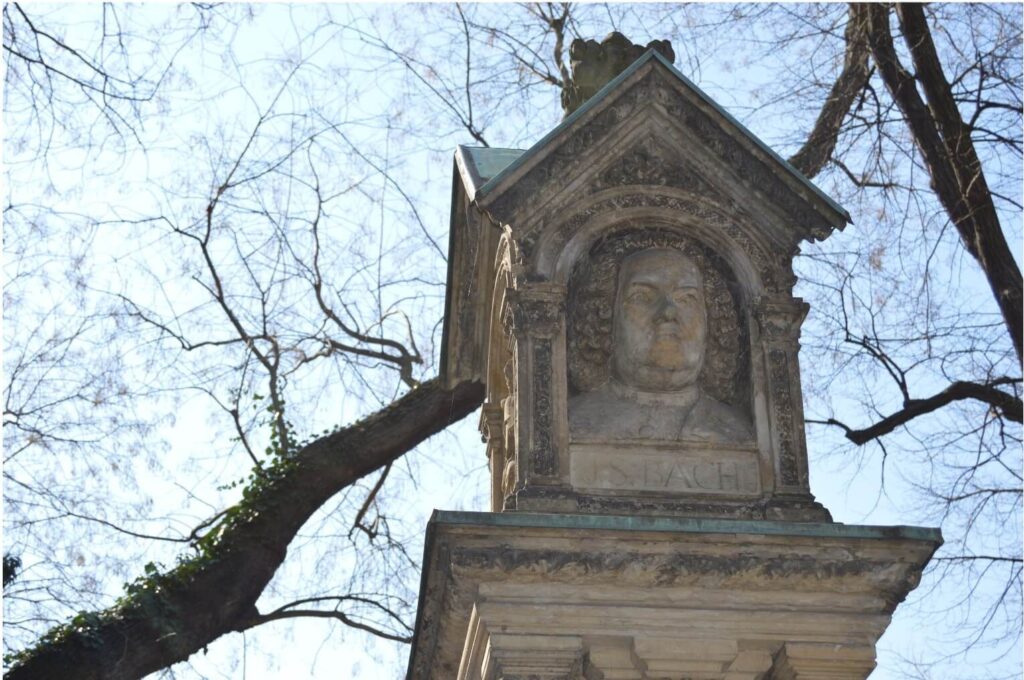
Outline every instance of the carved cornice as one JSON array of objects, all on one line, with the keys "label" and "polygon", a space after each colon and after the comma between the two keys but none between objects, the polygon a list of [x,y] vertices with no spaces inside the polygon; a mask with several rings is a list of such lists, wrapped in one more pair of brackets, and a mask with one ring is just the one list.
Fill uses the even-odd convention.
[{"label": "carved cornice", "polygon": [[[707,653],[723,663],[735,656],[748,671],[753,661],[762,672],[769,660],[743,653],[752,650],[773,655],[785,645],[797,677],[827,677],[817,662],[836,650],[835,659],[865,659],[867,655],[847,648],[871,645],[880,635],[897,603],[918,583],[922,569],[941,542],[938,531],[906,527],[863,527],[817,523],[716,521],[709,524],[685,520],[591,517],[585,524],[570,514],[439,512],[431,522],[425,543],[424,578],[410,664],[409,680],[446,680],[457,676],[464,648],[485,652],[488,634],[516,636],[497,640],[494,646],[512,652],[534,646],[528,636],[542,635],[558,638],[546,648],[562,659],[575,655],[569,637],[591,636],[589,650],[595,669],[631,669],[637,659],[669,658],[662,654],[666,633],[682,641],[705,640],[709,619],[725,641],[735,640],[729,654]],[[754,638],[770,645],[745,648],[741,640]],[[595,636],[617,637],[633,636],[622,644]],[[691,655],[676,649],[684,662]]]},{"label": "carved cornice", "polygon": [[884,612],[890,612],[920,580],[919,566],[911,563],[897,563],[890,559],[877,560],[853,556],[841,550],[835,555],[808,555],[796,550],[780,549],[776,554],[765,554],[761,551],[731,554],[715,554],[694,550],[660,553],[622,549],[617,550],[576,548],[547,549],[475,547],[462,546],[452,549],[450,556],[452,572],[459,578],[498,573],[514,579],[543,579],[548,582],[575,582],[583,577],[591,584],[608,583],[664,587],[705,585],[719,589],[734,589],[743,591],[828,588],[842,584],[845,589],[872,590],[886,601]]}]

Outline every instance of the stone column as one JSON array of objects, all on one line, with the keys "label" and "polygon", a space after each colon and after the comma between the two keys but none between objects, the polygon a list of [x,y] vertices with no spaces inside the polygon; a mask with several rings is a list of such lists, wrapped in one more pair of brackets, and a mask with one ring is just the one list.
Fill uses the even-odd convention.
[{"label": "stone column", "polygon": [[506,459],[506,444],[504,434],[505,419],[502,404],[486,403],[482,407],[479,426],[483,441],[486,443],[486,454],[491,475],[491,512],[498,512],[502,510],[503,500],[502,482]]},{"label": "stone column", "polygon": [[532,510],[575,510],[575,504],[567,505],[566,493],[558,491],[568,488],[568,471],[566,405],[567,396],[565,344],[565,286],[545,282],[527,284],[509,291],[503,317],[506,329],[513,339],[515,359],[515,456],[518,478],[516,493],[516,509],[526,509],[524,502]]},{"label": "stone column", "polygon": [[768,410],[772,441],[775,484],[776,494],[807,497],[809,491],[807,468],[807,453],[802,412],[802,398],[798,360],[800,326],[810,307],[802,300],[788,296],[773,296],[757,299],[753,310],[760,334],[760,344],[767,381]]}]

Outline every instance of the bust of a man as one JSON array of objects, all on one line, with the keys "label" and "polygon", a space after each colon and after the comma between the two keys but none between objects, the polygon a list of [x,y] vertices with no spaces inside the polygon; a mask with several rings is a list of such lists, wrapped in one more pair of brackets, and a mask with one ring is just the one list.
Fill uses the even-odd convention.
[{"label": "bust of a man", "polygon": [[575,440],[600,439],[633,439],[663,441],[696,440],[730,442],[749,441],[752,437],[749,419],[739,410],[706,395],[699,384],[707,347],[708,327],[703,275],[696,261],[672,248],[650,248],[625,257],[620,266],[613,309],[612,344],[608,381],[601,387],[569,399],[570,435]]}]

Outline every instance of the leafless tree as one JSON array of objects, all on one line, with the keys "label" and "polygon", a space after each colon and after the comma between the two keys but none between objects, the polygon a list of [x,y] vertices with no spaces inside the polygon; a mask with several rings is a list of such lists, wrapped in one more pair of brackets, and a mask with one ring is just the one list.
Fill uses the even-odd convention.
[{"label": "leafless tree", "polygon": [[[396,481],[399,457],[478,406],[483,390],[473,383],[448,391],[430,378],[444,278],[443,203],[427,198],[422,188],[447,182],[454,143],[525,147],[558,122],[570,40],[621,30],[635,40],[672,39],[680,66],[851,210],[855,224],[801,258],[802,294],[813,303],[804,338],[805,390],[814,446],[842,451],[867,466],[872,455],[919,490],[921,520],[942,521],[948,544],[935,563],[934,584],[966,583],[959,596],[984,610],[970,615],[965,645],[998,644],[1018,635],[1021,570],[1019,530],[992,537],[994,527],[1020,524],[1021,276],[1009,243],[1020,241],[1020,12],[997,6],[679,6],[534,4],[525,6],[439,5],[380,9],[276,8],[275,20],[293,36],[278,57],[257,59],[229,28],[260,22],[259,12],[192,5],[160,16],[176,28],[150,61],[123,9],[106,7],[77,30],[19,4],[4,9],[8,119],[29,121],[6,144],[19,148],[6,205],[5,494],[8,511],[5,552],[28,558],[7,592],[23,640],[79,609],[88,609],[11,660],[10,677],[138,677],[186,659],[221,636],[290,617],[324,618],[391,640],[408,639],[413,603],[402,577],[416,568],[382,498]],[[68,186],[67,162],[82,176],[100,166],[117,179],[138,170],[131,148],[150,160],[146,206],[131,200],[86,212],[67,200],[24,201],[39,171],[56,187]],[[163,415],[189,408],[197,394],[223,437],[194,445],[182,474],[162,466]],[[111,495],[103,464],[134,485],[138,455],[184,490],[189,512],[151,518],[143,494]],[[303,552],[299,532],[332,537],[318,557],[342,564],[341,587],[302,590],[279,581]],[[117,561],[67,548],[68,531],[133,539]],[[751,62],[778,74],[732,100],[716,74],[741,72]],[[112,607],[109,581],[151,560]],[[200,87],[214,60],[219,99]],[[186,148],[167,169],[158,148]],[[93,584],[78,577],[77,558],[88,560]],[[221,116],[204,96],[235,108]],[[189,474],[215,480],[202,492]]]}]

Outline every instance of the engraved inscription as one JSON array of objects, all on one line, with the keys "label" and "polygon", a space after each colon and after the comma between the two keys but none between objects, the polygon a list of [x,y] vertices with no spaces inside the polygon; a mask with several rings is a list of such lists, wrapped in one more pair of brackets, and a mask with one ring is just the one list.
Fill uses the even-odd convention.
[{"label": "engraved inscription", "polygon": [[638,450],[624,450],[620,447],[586,446],[573,446],[570,475],[573,486],[581,489],[665,492],[680,492],[737,495],[755,495],[760,493],[760,480],[757,460],[753,453],[732,451],[691,452]]}]

